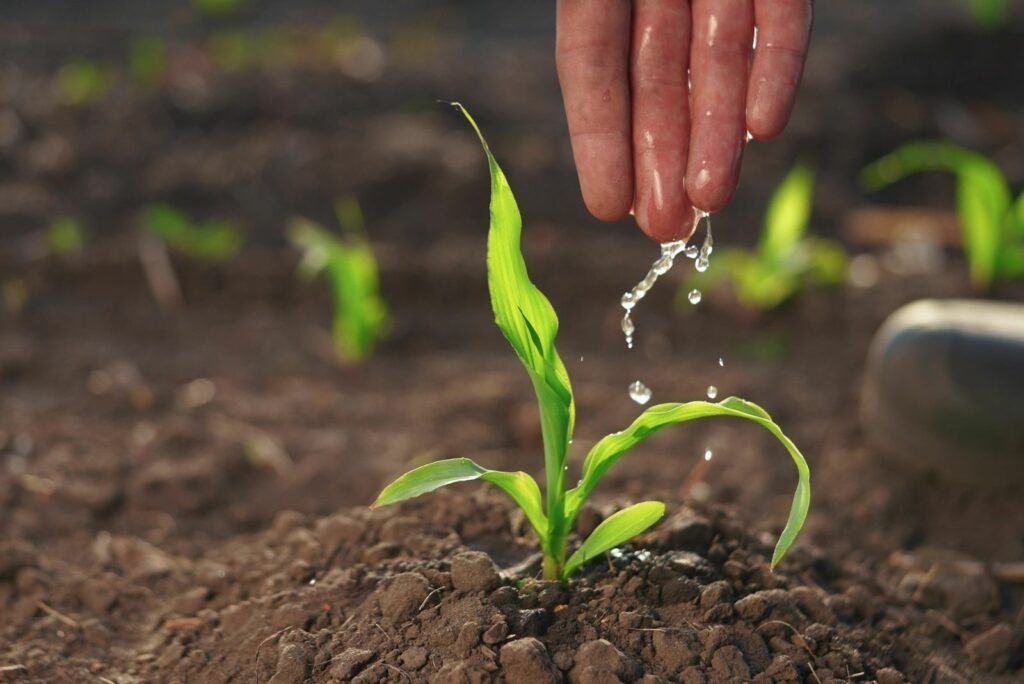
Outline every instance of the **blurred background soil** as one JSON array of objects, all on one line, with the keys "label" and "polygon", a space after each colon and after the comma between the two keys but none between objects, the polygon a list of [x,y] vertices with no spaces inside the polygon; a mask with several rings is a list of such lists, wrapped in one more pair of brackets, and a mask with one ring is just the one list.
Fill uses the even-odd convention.
[{"label": "blurred background soil", "polygon": [[[109,570],[95,550],[104,535],[135,539],[193,563],[243,544],[288,509],[311,519],[368,505],[381,485],[412,464],[463,454],[492,467],[541,471],[539,431],[530,387],[488,312],[484,264],[488,185],[482,154],[463,121],[437,100],[460,100],[474,113],[509,178],[525,217],[524,248],[533,277],[561,315],[560,350],[573,379],[579,415],[571,459],[577,465],[596,438],[623,427],[637,412],[625,389],[637,377],[651,385],[655,402],[701,398],[708,384],[764,405],[808,455],[814,477],[814,499],[803,544],[836,562],[852,564],[898,595],[906,575],[905,554],[945,553],[984,565],[1024,559],[1024,502],[1019,486],[974,488],[886,463],[866,447],[856,408],[867,345],[880,322],[901,304],[923,296],[975,296],[957,246],[940,247],[929,269],[900,264],[887,243],[859,233],[867,207],[920,206],[950,220],[953,182],[942,175],[921,176],[871,197],[856,183],[859,169],[904,140],[944,137],[991,155],[1018,189],[1024,176],[1023,22],[990,31],[975,26],[959,1],[820,2],[811,55],[793,121],[781,139],[748,147],[737,199],[714,218],[716,245],[753,243],[769,192],[797,159],[815,167],[818,183],[812,230],[878,257],[878,282],[807,294],[779,312],[750,317],[725,297],[708,297],[695,312],[676,313],[669,278],[637,310],[637,349],[627,354],[618,331],[618,296],[641,277],[658,250],[627,222],[602,225],[586,215],[579,197],[553,65],[553,7],[542,2],[454,1],[251,2],[236,14],[210,17],[179,1],[7,2],[0,19],[0,446],[0,665],[48,661],[88,647],[55,635],[70,630],[39,604],[64,613],[88,613],[66,587]],[[777,530],[785,519],[795,475],[784,452],[753,427],[714,421],[661,432],[623,461],[599,489],[599,501],[663,497],[670,507],[723,505],[753,530]],[[283,234],[294,214],[328,220],[333,200],[349,193],[361,201],[393,321],[390,336],[366,364],[342,367],[330,354],[328,294],[295,278],[296,256]],[[186,305],[171,312],[156,305],[139,262],[139,209],[149,202],[169,202],[196,216],[229,218],[244,228],[248,242],[238,257],[218,266],[176,259]],[[71,103],[54,83],[63,65],[86,59],[107,69],[102,96]],[[75,216],[89,231],[84,252],[65,258],[45,254],[42,233],[57,216]],[[166,41],[166,69],[151,84],[130,76],[128,63],[135,41],[150,35]],[[997,601],[961,634],[1020,621],[1021,585],[1004,581]],[[906,600],[946,611],[945,599],[911,591]],[[1020,284],[997,288],[995,297],[1020,300]],[[709,469],[692,474],[707,447],[715,453]],[[53,681],[74,681],[77,670],[54,668]]]}]

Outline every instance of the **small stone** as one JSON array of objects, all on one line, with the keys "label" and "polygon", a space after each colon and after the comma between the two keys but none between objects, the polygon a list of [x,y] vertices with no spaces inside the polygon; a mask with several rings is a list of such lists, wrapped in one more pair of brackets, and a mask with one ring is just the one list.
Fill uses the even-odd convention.
[{"label": "small stone", "polygon": [[459,631],[454,647],[457,653],[467,656],[472,649],[479,644],[481,628],[477,622],[470,621],[463,624]]},{"label": "small stone", "polygon": [[954,480],[1000,484],[1024,479],[1024,385],[1024,305],[976,300],[924,300],[907,305],[890,316],[873,340],[865,375],[861,414],[868,437],[881,453],[919,468],[936,471]]},{"label": "small stone", "polygon": [[404,669],[415,671],[423,667],[428,662],[428,652],[426,648],[419,646],[415,646],[405,650],[398,658]]},{"label": "small stone", "polygon": [[493,625],[484,632],[482,639],[485,644],[492,645],[498,644],[506,639],[509,633],[507,622],[502,621]]},{"label": "small stone", "polygon": [[488,554],[477,551],[468,551],[457,554],[451,561],[451,577],[453,586],[456,590],[468,593],[489,591],[498,585],[500,578],[498,570]]},{"label": "small stone", "polygon": [[745,681],[751,678],[750,670],[739,648],[732,645],[725,645],[715,651],[711,661],[712,668],[715,673],[729,681]]},{"label": "small stone", "polygon": [[709,610],[717,605],[724,603],[731,603],[733,599],[733,593],[732,589],[728,583],[724,581],[718,581],[710,584],[702,591],[700,599],[700,605],[703,611]]},{"label": "small stone", "polygon": [[995,673],[1003,672],[1008,668],[1013,651],[1014,631],[1007,623],[1000,623],[988,630],[970,639],[965,646],[965,651],[972,662],[981,669]]},{"label": "small stone", "polygon": [[384,589],[379,598],[382,615],[393,625],[397,625],[412,617],[418,610],[429,594],[430,588],[426,579],[417,573],[407,572],[396,576],[388,587]]},{"label": "small stone", "polygon": [[310,657],[308,649],[304,645],[292,643],[283,647],[278,658],[277,669],[268,684],[302,684],[308,674]]},{"label": "small stone", "polygon": [[574,658],[574,666],[568,675],[572,684],[587,684],[619,680],[634,681],[642,672],[638,664],[631,660],[610,642],[604,639],[587,641],[577,649]]},{"label": "small stone", "polygon": [[665,630],[655,630],[652,635],[652,643],[658,663],[670,672],[674,672],[696,663],[698,659],[698,654],[694,652],[689,641],[677,633]]},{"label": "small stone", "polygon": [[501,648],[499,657],[505,678],[508,684],[557,684],[561,679],[544,646],[539,640],[531,637],[526,637],[507,643]]},{"label": "small stone", "polygon": [[354,547],[359,544],[363,533],[363,526],[354,519],[348,516],[339,514],[319,520],[315,527],[315,535],[328,555],[334,555],[343,545],[347,547]]},{"label": "small stone", "polygon": [[330,676],[339,681],[350,681],[354,674],[364,665],[374,657],[374,652],[366,649],[350,648],[342,652],[339,656],[335,657],[329,671]]},{"label": "small stone", "polygon": [[695,551],[707,551],[713,536],[713,530],[711,524],[706,518],[696,515],[688,515],[684,517],[675,517],[666,527],[666,543],[673,548]]},{"label": "small stone", "polygon": [[876,679],[879,684],[905,684],[905,679],[899,671],[893,668],[881,668],[876,673]]}]

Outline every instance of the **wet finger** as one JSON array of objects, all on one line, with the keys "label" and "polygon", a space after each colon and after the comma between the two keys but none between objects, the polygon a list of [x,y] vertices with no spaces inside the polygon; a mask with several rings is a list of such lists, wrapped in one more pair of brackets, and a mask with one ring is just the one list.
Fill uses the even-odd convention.
[{"label": "wet finger", "polygon": [[789,118],[806,58],[812,20],[813,0],[755,0],[755,19],[758,30],[758,41],[751,70],[746,103],[747,127],[755,139],[771,139],[782,132]]},{"label": "wet finger", "polygon": [[634,213],[639,226],[653,239],[662,242],[685,237],[692,227],[692,210],[686,193],[685,179],[690,127],[688,71],[690,35],[690,9],[688,0],[634,0],[631,70],[633,162],[635,181]]},{"label": "wet finger", "polygon": [[628,68],[630,33],[630,3],[626,0],[559,0],[557,4],[556,62],[567,116],[572,148],[584,201],[593,215],[604,220],[616,220],[628,215],[633,202],[633,183]]},{"label": "wet finger", "polygon": [[731,198],[737,183],[746,130],[745,110],[754,20],[752,0],[692,0],[693,34],[691,45],[691,87],[692,117],[690,147],[687,168],[687,188],[690,200],[695,206],[708,211],[720,210]]}]

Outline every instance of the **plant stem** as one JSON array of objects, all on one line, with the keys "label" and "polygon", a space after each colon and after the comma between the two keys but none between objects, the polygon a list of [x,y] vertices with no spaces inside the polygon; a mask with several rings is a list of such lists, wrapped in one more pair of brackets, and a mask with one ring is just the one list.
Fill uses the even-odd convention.
[{"label": "plant stem", "polygon": [[547,547],[544,549],[543,564],[543,579],[556,581],[562,579],[562,570],[564,566],[565,558],[566,535],[560,534],[549,539]]}]

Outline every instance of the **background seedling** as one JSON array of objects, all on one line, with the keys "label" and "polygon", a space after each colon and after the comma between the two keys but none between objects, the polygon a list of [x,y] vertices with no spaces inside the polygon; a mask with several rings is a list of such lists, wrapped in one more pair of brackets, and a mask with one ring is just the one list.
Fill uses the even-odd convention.
[{"label": "background seedling", "polygon": [[1007,181],[995,163],[977,153],[946,142],[925,141],[904,144],[865,168],[861,176],[862,183],[868,191],[877,191],[910,175],[927,171],[947,171],[955,175],[957,212],[963,236],[963,244],[973,282],[978,286],[988,288],[996,281],[1024,276],[1024,192],[1013,202]]},{"label": "background seedling", "polygon": [[968,8],[975,22],[984,28],[992,30],[1002,27],[1006,22],[1009,10],[1009,5],[1008,0],[966,0]]},{"label": "background seedling", "polygon": [[243,236],[238,227],[231,222],[214,219],[197,223],[192,221],[185,213],[169,205],[161,204],[147,205],[142,212],[142,224],[145,229],[160,238],[175,251],[194,260],[212,263],[219,263],[231,258],[239,251],[243,243]]},{"label": "background seedling", "polygon": [[680,306],[686,306],[683,300],[692,289],[707,290],[727,284],[731,285],[739,302],[745,306],[760,310],[767,310],[777,307],[808,285],[837,285],[843,281],[847,264],[846,251],[835,241],[806,236],[813,203],[814,179],[811,170],[803,165],[797,165],[787,174],[770,199],[758,244],[753,251],[736,248],[724,250],[716,260],[715,267],[703,272],[693,271],[679,290]]},{"label": "background seedling", "polygon": [[84,247],[86,239],[86,231],[80,221],[71,217],[60,217],[51,222],[46,231],[45,236],[47,251],[51,255],[64,257],[80,254]]},{"label": "background seedling", "polygon": [[57,73],[54,88],[57,99],[63,104],[76,106],[90,103],[100,98],[108,92],[113,83],[113,74],[110,67],[95,61],[83,59],[77,59],[63,64]]},{"label": "background seedling", "polygon": [[488,286],[496,323],[523,364],[535,390],[539,407],[545,458],[546,502],[536,481],[527,473],[488,470],[467,458],[441,460],[411,470],[387,486],[374,501],[377,507],[415,497],[452,483],[481,479],[498,486],[518,504],[538,536],[543,554],[543,578],[553,580],[569,578],[584,562],[622,543],[650,527],[662,517],[665,507],[661,501],[645,501],[626,508],[607,518],[568,556],[567,540],[580,507],[612,465],[640,441],[666,426],[711,416],[730,416],[749,420],[767,429],[786,447],[798,470],[798,483],[787,523],[778,540],[771,565],[779,563],[806,519],[810,496],[809,469],[801,453],[761,407],[733,396],[717,403],[701,401],[655,405],[642,413],[627,429],[604,437],[587,454],[577,486],[567,490],[567,453],[575,422],[575,404],[566,369],[554,345],[559,324],[554,309],[541,291],[530,281],[520,248],[521,218],[511,189],[471,116],[462,110],[478,135],[488,159],[491,179],[490,224],[487,249]]},{"label": "background seedling", "polygon": [[346,198],[336,203],[336,216],[343,235],[336,235],[311,220],[299,217],[292,220],[289,227],[289,236],[292,242],[303,254],[298,271],[309,281],[322,273],[330,286],[333,309],[332,334],[336,351],[340,358],[347,361],[359,361],[369,356],[384,333],[387,321],[386,305],[380,293],[377,261],[366,234],[361,210],[355,198]]}]

